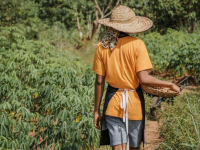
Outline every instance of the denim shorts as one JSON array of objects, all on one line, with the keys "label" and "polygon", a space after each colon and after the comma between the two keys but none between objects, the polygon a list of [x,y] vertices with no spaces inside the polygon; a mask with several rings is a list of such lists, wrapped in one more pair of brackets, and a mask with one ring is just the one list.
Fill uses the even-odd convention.
[{"label": "denim shorts", "polygon": [[[122,118],[114,117],[105,115],[106,124],[107,128],[108,128],[110,140],[110,146],[121,145],[119,144],[127,143],[127,136],[125,123],[124,123]],[[141,143],[142,136],[142,132],[143,126],[142,120],[128,120],[128,131],[129,143],[130,147],[139,147]]]}]

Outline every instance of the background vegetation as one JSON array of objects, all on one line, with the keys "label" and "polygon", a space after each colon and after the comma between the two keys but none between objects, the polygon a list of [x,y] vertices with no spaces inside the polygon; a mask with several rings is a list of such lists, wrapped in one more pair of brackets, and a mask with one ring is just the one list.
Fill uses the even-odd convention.
[{"label": "background vegetation", "polygon": [[[28,150],[29,149],[48,149],[52,148],[61,149],[95,149],[95,145],[98,145],[99,133],[93,126],[94,78],[96,76],[91,71],[91,65],[97,41],[101,39],[104,30],[96,21],[101,18],[109,17],[113,8],[119,4],[127,5],[135,11],[136,15],[140,15],[148,17],[154,21],[154,25],[152,29],[144,33],[132,35],[143,39],[146,45],[154,67],[153,73],[170,73],[175,77],[185,74],[192,74],[197,86],[200,82],[200,54],[200,38],[199,29],[200,3],[196,0],[185,0],[181,1],[177,0],[117,0],[116,1],[108,0],[103,1],[97,0],[25,0],[0,0],[0,7],[0,115],[0,148]],[[199,110],[198,105],[199,99],[199,95],[187,96],[180,101],[177,100],[176,105],[167,107],[163,115],[164,121],[160,131],[160,136],[164,139],[159,148],[168,149],[199,149]],[[147,97],[147,114],[151,103],[150,98]],[[186,108],[183,112],[181,108]],[[187,126],[191,127],[189,130]]]}]

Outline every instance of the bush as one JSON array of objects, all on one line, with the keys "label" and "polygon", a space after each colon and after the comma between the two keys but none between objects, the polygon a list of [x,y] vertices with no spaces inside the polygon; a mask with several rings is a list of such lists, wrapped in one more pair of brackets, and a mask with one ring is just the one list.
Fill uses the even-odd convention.
[{"label": "bush", "polygon": [[199,56],[200,50],[200,44],[196,44],[200,42],[200,34],[196,33],[190,34],[185,34],[184,32],[180,31],[179,32],[174,30],[168,29],[168,34],[164,35],[163,36],[158,33],[151,33],[145,36],[143,39],[147,47],[153,66],[155,71],[161,72],[166,70],[169,71],[173,72],[177,75],[182,75],[183,73],[194,74],[198,83],[200,83],[200,54]]},{"label": "bush", "polygon": [[44,41],[39,41],[27,40],[20,29],[13,27],[5,27],[0,29],[1,30],[0,39],[1,39],[0,46],[0,72],[1,70],[0,80],[0,147],[11,149],[20,149],[24,150],[37,148],[48,149],[55,147],[58,149],[77,149],[81,147],[88,150],[92,146],[93,146],[99,134],[93,125],[93,105],[94,89],[93,85],[94,77],[94,73],[92,75],[89,67],[84,76],[82,75],[84,70],[76,62],[76,58],[72,57],[70,53],[66,51],[56,50],[55,48]]}]

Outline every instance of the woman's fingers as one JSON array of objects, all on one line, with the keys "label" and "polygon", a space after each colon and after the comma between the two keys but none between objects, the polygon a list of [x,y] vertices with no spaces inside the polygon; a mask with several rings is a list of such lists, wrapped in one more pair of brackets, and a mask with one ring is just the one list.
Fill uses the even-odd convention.
[{"label": "woman's fingers", "polygon": [[101,129],[100,125],[101,121],[101,115],[99,114],[95,114],[94,117],[94,126],[98,129],[100,130]]},{"label": "woman's fingers", "polygon": [[181,94],[180,93],[180,87],[179,87],[175,84],[173,84],[171,88],[173,90],[177,92],[177,95]]},{"label": "woman's fingers", "polygon": [[100,130],[101,129],[99,123],[99,121],[95,123],[95,127]]}]

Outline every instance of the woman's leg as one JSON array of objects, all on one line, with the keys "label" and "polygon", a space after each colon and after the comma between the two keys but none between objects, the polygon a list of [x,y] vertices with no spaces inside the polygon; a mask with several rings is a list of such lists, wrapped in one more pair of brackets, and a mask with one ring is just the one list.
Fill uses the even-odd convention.
[{"label": "woman's leg", "polygon": [[142,137],[143,125],[143,121],[141,120],[129,120],[129,136],[130,150],[140,150],[140,146]]},{"label": "woman's leg", "polygon": [[[122,144],[114,146],[113,145],[112,150],[126,150],[126,144]],[[130,150],[140,150],[140,147],[137,147],[133,148],[135,147],[130,147]]]},{"label": "woman's leg", "polygon": [[112,148],[112,150],[126,150],[127,136],[125,126],[123,122],[122,118],[113,117],[109,116],[106,115],[105,118],[107,127],[109,132],[110,144]]},{"label": "woman's leg", "polygon": [[140,147],[137,147],[133,148],[135,147],[130,147],[130,150],[140,150]]},{"label": "woman's leg", "polygon": [[112,146],[112,150],[126,150],[126,143],[123,144]]}]

